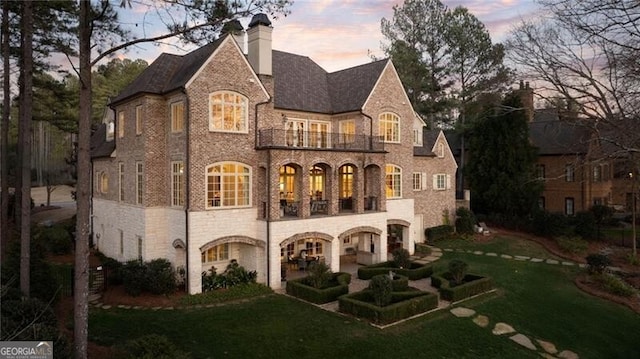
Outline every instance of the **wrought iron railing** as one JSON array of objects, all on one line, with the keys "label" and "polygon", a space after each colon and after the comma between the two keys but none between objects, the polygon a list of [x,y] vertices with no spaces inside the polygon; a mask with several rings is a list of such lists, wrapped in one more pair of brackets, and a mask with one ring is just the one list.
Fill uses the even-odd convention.
[{"label": "wrought iron railing", "polygon": [[324,149],[342,151],[384,151],[384,144],[379,137],[375,136],[335,133],[304,131],[293,131],[277,129],[264,129],[259,131],[258,148],[281,148],[304,149]]}]

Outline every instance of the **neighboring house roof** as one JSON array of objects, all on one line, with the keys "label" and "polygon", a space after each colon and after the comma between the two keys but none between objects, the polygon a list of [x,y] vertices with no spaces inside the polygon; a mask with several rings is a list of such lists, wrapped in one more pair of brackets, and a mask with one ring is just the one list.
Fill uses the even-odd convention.
[{"label": "neighboring house roof", "polygon": [[538,155],[547,155],[586,154],[589,149],[589,144],[592,138],[589,129],[581,125],[575,121],[565,120],[560,120],[556,111],[546,110],[536,110],[534,116],[534,121],[529,123],[529,135],[532,143],[538,150]]},{"label": "neighboring house roof", "polygon": [[142,93],[163,94],[176,90],[184,86],[202,66],[210,56],[221,43],[226,36],[224,36],[216,40],[187,54],[182,56],[163,53],[154,61],[130,84],[111,101],[111,105],[117,103]]},{"label": "neighboring house roof", "polygon": [[434,147],[439,135],[442,130],[424,130],[423,133],[423,146],[414,146],[414,156],[437,156],[433,151],[433,147]]},{"label": "neighboring house roof", "polygon": [[445,130],[444,133],[447,141],[452,152],[456,158],[460,157],[461,151],[461,135],[455,130]]},{"label": "neighboring house roof", "polygon": [[328,73],[308,57],[279,51],[273,51],[273,71],[275,92],[274,105],[277,108],[329,114],[341,113],[361,110],[389,60],[382,60],[331,73]]},{"label": "neighboring house roof", "polygon": [[102,123],[104,124],[100,124],[96,131],[92,135],[90,141],[90,154],[91,158],[108,157],[112,154],[115,149],[115,140],[106,141],[107,124]]}]

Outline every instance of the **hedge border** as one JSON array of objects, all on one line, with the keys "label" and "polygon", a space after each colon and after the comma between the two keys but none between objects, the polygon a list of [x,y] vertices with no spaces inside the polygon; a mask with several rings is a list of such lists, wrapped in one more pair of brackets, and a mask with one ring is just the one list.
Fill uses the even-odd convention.
[{"label": "hedge border", "polygon": [[371,302],[365,301],[373,296],[369,290],[364,290],[355,293],[342,296],[338,299],[340,312],[352,315],[356,317],[365,319],[377,324],[388,324],[409,318],[415,315],[429,311],[438,307],[438,297],[436,294],[422,291],[414,291],[392,292],[392,304],[380,308]]},{"label": "hedge border", "polygon": [[394,266],[392,261],[388,261],[380,263],[361,267],[360,267],[357,274],[359,279],[366,280],[371,279],[374,275],[387,274],[391,271],[398,275],[406,276],[410,280],[418,280],[430,277],[433,273],[433,269],[431,265],[423,265],[415,262],[411,262],[411,268],[398,268]]},{"label": "hedge border", "polygon": [[344,272],[333,273],[332,280],[338,281],[338,285],[322,289],[318,289],[303,283],[307,277],[290,280],[287,281],[286,288],[286,293],[300,299],[317,304],[322,304],[334,301],[336,300],[341,296],[349,293],[349,284],[351,281],[351,274]]},{"label": "hedge border", "polygon": [[495,288],[492,278],[473,274],[466,274],[465,279],[466,283],[454,287],[450,287],[449,280],[444,277],[449,274],[447,272],[441,274],[432,276],[431,281],[432,286],[438,289],[442,299],[452,302],[456,302],[473,296],[479,294],[487,292]]}]

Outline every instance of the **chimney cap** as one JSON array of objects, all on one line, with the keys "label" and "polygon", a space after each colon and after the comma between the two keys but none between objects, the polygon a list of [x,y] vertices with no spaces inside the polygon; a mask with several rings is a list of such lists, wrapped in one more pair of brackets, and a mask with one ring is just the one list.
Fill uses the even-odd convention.
[{"label": "chimney cap", "polygon": [[270,26],[272,24],[267,15],[263,13],[260,13],[253,16],[248,26],[250,28],[252,28],[259,25]]},{"label": "chimney cap", "polygon": [[232,34],[236,34],[241,32],[245,30],[239,20],[235,19],[232,20],[225,23],[224,24],[221,30],[221,34],[231,33]]}]

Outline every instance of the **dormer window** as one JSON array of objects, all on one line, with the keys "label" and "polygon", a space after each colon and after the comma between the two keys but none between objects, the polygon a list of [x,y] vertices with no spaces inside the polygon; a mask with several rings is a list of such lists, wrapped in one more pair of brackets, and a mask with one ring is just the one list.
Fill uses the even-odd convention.
[{"label": "dormer window", "polygon": [[437,156],[440,158],[444,158],[445,154],[445,147],[444,143],[439,143],[438,145],[437,152]]},{"label": "dormer window", "polygon": [[243,95],[233,92],[216,92],[209,95],[209,104],[210,108],[209,115],[209,130],[219,132],[233,132],[248,133],[248,99]]}]

